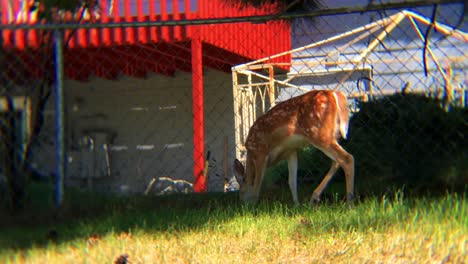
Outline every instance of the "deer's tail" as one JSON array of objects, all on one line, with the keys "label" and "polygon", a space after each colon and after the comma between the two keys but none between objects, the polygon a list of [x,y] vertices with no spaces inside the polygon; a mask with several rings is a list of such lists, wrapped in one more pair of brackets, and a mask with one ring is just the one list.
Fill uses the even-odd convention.
[{"label": "deer's tail", "polygon": [[348,108],[347,99],[345,95],[342,92],[336,91],[333,94],[336,102],[337,110],[337,124],[339,129],[339,133],[340,133],[343,139],[346,139],[347,137],[349,125],[349,112]]}]

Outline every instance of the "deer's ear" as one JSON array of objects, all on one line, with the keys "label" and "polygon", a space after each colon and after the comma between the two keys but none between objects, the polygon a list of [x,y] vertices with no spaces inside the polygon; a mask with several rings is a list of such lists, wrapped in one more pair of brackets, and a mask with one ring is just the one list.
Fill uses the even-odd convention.
[{"label": "deer's ear", "polygon": [[245,175],[245,170],[243,164],[237,159],[235,159],[233,165],[234,175],[238,183],[241,184],[243,183]]}]

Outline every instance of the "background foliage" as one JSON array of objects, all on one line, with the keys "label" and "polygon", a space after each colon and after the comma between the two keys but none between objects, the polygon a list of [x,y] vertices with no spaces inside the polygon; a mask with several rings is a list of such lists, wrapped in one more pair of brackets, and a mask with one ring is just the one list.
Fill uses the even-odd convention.
[{"label": "background foliage", "polygon": [[[421,95],[399,94],[371,101],[359,103],[360,112],[354,113],[350,121],[349,139],[343,142],[343,147],[355,156],[357,193],[361,195],[380,194],[402,188],[407,192],[413,194],[434,193],[444,193],[448,191],[465,191],[468,184],[468,142],[465,137],[468,133],[468,109],[452,107],[448,112],[444,110],[442,104],[439,100]],[[319,182],[330,166],[330,159],[311,146],[299,152],[299,178],[310,193]],[[267,184],[287,187],[287,164],[283,163],[270,171]],[[340,169],[332,182],[330,192],[343,192],[344,188],[338,187],[345,181]]]}]

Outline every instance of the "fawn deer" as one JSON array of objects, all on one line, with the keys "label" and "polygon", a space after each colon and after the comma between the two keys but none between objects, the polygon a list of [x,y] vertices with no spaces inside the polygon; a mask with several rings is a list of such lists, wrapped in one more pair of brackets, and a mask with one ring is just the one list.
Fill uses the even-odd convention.
[{"label": "fawn deer", "polygon": [[313,192],[310,203],[318,202],[323,191],[339,167],[345,171],[347,199],[348,204],[354,197],[354,158],[337,143],[340,138],[346,139],[349,121],[349,113],[347,100],[344,94],[340,92],[327,90],[315,90],[282,102],[278,104],[256,120],[250,129],[245,144],[247,152],[246,163],[246,169],[239,160],[235,159],[234,164],[234,174],[240,185],[240,197],[243,201],[256,203],[258,199],[266,168],[273,165],[282,160],[287,160],[288,164],[289,178],[288,180],[294,203],[298,206],[299,202],[297,191],[297,171],[298,165],[297,150],[307,145],[311,144],[320,150],[333,160],[331,167],[317,188]]}]

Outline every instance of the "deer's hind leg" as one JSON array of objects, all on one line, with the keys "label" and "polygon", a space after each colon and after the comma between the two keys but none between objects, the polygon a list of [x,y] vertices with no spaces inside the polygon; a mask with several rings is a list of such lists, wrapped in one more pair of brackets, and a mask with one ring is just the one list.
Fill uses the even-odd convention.
[{"label": "deer's hind leg", "polygon": [[335,142],[330,145],[329,147],[321,149],[326,155],[330,157],[333,161],[332,165],[328,173],[314,192],[311,199],[311,203],[317,200],[319,201],[321,193],[322,193],[338,168],[342,167],[345,173],[346,184],[347,200],[348,204],[354,197],[354,157],[343,149],[339,144]]},{"label": "deer's hind leg", "polygon": [[310,203],[311,204],[317,203],[320,202],[321,197],[320,199],[322,193],[327,186],[329,182],[330,182],[337,170],[340,166],[338,162],[334,160],[333,159],[331,167],[319,185],[314,191],[311,198]]}]

